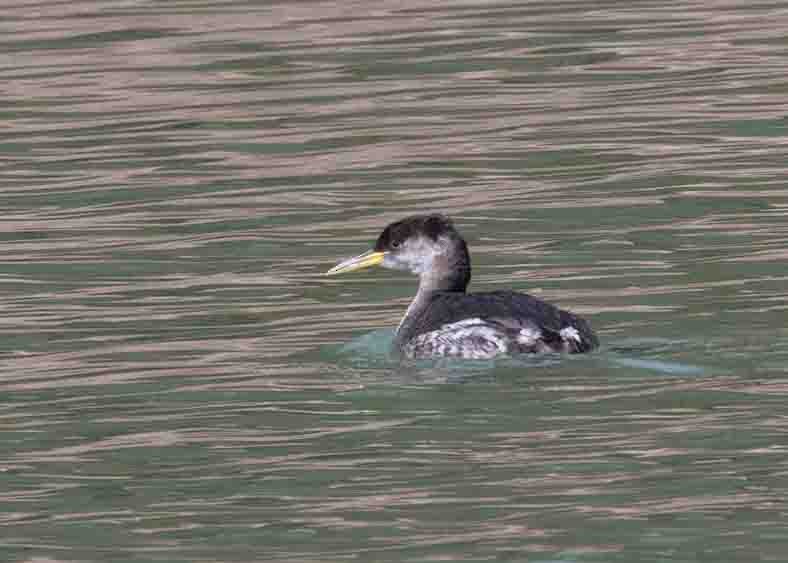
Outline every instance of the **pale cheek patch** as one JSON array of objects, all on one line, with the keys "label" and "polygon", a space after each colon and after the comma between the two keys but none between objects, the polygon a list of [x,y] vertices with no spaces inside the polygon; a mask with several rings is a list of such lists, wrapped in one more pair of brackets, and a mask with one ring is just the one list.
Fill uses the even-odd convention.
[{"label": "pale cheek patch", "polygon": [[387,253],[383,265],[390,268],[409,271],[415,274],[420,275],[432,269],[435,258],[446,251],[445,245],[443,241],[437,244],[423,237],[409,239],[400,250]]}]

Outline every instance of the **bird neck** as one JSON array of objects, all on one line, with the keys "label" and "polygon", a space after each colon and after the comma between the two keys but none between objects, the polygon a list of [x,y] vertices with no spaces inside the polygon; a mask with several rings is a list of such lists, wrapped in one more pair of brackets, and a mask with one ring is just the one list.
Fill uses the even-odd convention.
[{"label": "bird neck", "polygon": [[458,237],[451,241],[448,251],[434,257],[431,262],[430,267],[420,274],[419,293],[433,291],[465,292],[471,276],[470,259],[465,241]]},{"label": "bird neck", "polygon": [[451,292],[464,293],[470,280],[470,261],[465,243],[460,239],[457,247],[454,252],[444,256],[438,256],[433,261],[432,267],[420,275],[418,290],[401,321],[397,329],[394,345],[397,349],[401,349],[411,338],[417,336],[420,316],[426,309],[435,293],[440,292]]},{"label": "bird neck", "polygon": [[432,296],[436,290],[428,288],[423,284],[420,284],[419,289],[400,322],[397,328],[394,341],[394,349],[401,350],[406,343],[413,337],[416,336],[416,331],[418,324],[418,320],[422,313],[427,307]]}]

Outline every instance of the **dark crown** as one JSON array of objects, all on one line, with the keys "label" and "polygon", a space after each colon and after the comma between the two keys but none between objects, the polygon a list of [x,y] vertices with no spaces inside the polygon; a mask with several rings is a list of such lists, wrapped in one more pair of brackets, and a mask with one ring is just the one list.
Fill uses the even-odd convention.
[{"label": "dark crown", "polygon": [[376,251],[392,250],[398,247],[406,240],[412,237],[420,235],[428,237],[433,240],[437,240],[440,235],[457,235],[452,223],[448,217],[438,214],[420,215],[408,217],[387,226],[379,236],[374,247]]}]

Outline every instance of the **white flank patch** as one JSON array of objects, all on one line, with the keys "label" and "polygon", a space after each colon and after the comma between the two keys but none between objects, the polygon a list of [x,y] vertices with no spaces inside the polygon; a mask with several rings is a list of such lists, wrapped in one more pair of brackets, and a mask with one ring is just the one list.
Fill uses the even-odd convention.
[{"label": "white flank patch", "polygon": [[577,329],[571,326],[568,326],[561,329],[559,333],[562,339],[566,341],[569,340],[573,340],[577,342],[581,342],[580,334]]},{"label": "white flank patch", "polygon": [[533,345],[541,338],[541,331],[533,327],[526,327],[519,330],[517,337],[517,342],[521,344],[526,346]]},{"label": "white flank patch", "polygon": [[482,325],[486,324],[482,319],[478,318],[467,318],[457,322],[443,325],[435,332],[451,331],[466,327]]},{"label": "white flank patch", "polygon": [[419,335],[410,341],[406,348],[409,355],[420,355],[425,353],[429,356],[447,356],[482,359],[490,358],[508,351],[506,336],[495,327],[478,318],[471,318],[444,325],[436,330]]}]

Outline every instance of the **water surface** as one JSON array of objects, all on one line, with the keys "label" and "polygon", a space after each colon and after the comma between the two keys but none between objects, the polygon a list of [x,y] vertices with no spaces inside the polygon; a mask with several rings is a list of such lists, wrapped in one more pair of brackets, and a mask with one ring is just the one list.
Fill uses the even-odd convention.
[{"label": "water surface", "polygon": [[[339,561],[744,562],[785,560],[788,323],[786,315],[788,12],[782,2],[375,3],[107,2],[16,2],[5,9],[0,66],[3,87],[0,249],[0,554],[5,561],[90,562]],[[416,286],[406,274],[379,271],[327,279],[321,274],[337,261],[366,250],[386,223],[423,210],[448,212],[468,239],[474,263],[473,289],[516,288],[587,316],[604,342],[600,352],[582,357],[395,365],[386,354],[387,343]]]}]

